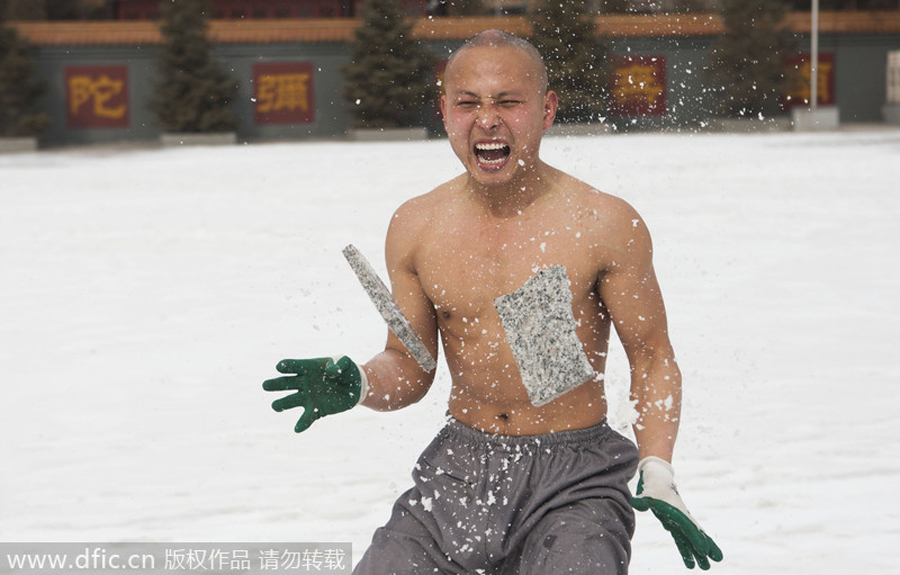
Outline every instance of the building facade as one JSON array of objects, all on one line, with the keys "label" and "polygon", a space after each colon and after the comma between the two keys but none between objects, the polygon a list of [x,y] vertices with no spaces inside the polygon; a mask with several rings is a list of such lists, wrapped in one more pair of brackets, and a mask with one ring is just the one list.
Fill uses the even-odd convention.
[{"label": "building facade", "polygon": [[[350,58],[349,42],[359,21],[351,19],[327,20],[212,20],[210,30],[216,58],[241,86],[232,108],[240,123],[238,138],[244,142],[344,137],[350,122],[349,106],[339,96],[344,82],[339,70]],[[40,140],[43,147],[108,142],[157,140],[161,131],[148,105],[157,79],[156,59],[161,38],[155,22],[21,23],[18,30],[34,45],[36,72],[49,88],[40,105],[52,115],[52,127]],[[598,25],[609,47],[609,115],[603,120],[622,129],[702,129],[716,108],[703,77],[711,45],[723,28],[716,15],[627,16],[598,17]],[[900,12],[886,12],[876,16],[868,13],[825,14],[821,26],[818,103],[838,106],[841,122],[880,122],[886,98],[886,67],[889,51],[900,49]],[[412,32],[443,60],[467,38],[482,29],[501,28],[524,36],[530,32],[530,23],[522,17],[421,19]],[[789,64],[809,75],[809,14],[795,14],[790,18],[801,50]],[[435,136],[443,133],[436,105],[422,119]],[[809,85],[799,86],[791,101],[802,102],[809,97]]]}]

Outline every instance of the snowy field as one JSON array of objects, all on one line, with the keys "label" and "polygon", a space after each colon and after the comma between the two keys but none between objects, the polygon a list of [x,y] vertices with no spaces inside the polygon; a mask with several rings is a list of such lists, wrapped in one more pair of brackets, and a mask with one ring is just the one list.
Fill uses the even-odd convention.
[{"label": "snowy field", "polygon": [[[382,242],[390,216],[399,203],[455,175],[461,170],[446,141],[407,144],[301,143],[167,150],[77,149],[0,157],[0,541],[186,542],[351,541],[357,560],[398,494],[407,488],[414,459],[442,424],[449,385],[444,365],[432,392],[419,405],[385,415],[362,409],[320,421],[299,437],[292,432],[297,413],[274,414],[261,384],[281,358],[345,354],[363,361],[381,348],[387,330],[340,253],[352,242],[384,273]],[[627,135],[545,140],[544,159],[637,206],[654,234],[657,269],[669,309],[671,332],[685,377],[685,410],[675,463],[680,490],[693,513],[722,547],[726,560],[711,571],[725,575],[896,573],[900,570],[900,416],[900,130],[800,135]],[[654,575],[685,572],[673,543],[654,517],[640,515],[631,573]],[[612,424],[623,429],[628,366],[616,341],[609,367]]]}]

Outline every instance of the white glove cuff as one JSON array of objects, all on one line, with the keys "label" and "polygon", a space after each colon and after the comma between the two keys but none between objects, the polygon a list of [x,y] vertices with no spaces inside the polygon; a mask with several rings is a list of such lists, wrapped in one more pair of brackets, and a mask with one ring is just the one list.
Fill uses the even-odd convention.
[{"label": "white glove cuff", "polygon": [[369,387],[367,377],[365,370],[361,367],[357,366],[358,371],[359,371],[361,387],[360,390],[360,397],[356,405],[360,405],[368,396]]},{"label": "white glove cuff", "polygon": [[696,522],[690,515],[678,491],[674,481],[674,470],[671,464],[663,459],[655,456],[649,456],[639,462],[638,469],[642,482],[643,488],[639,496],[654,498],[668,503],[683,513],[692,521]]},{"label": "white glove cuff", "polygon": [[657,479],[663,480],[674,483],[674,469],[669,462],[659,457],[653,456],[649,456],[642,459],[638,465],[638,474],[646,470],[647,472],[644,477],[645,485],[647,480],[647,476]]}]

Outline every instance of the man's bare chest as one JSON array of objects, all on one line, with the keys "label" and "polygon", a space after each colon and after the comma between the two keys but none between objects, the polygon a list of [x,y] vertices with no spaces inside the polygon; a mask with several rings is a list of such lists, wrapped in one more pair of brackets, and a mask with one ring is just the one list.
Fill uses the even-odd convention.
[{"label": "man's bare chest", "polygon": [[585,297],[594,289],[598,271],[596,252],[584,241],[581,233],[570,227],[546,224],[525,226],[450,226],[434,229],[418,254],[416,266],[421,284],[439,313],[475,318],[494,315],[494,299],[516,290],[541,270],[560,265],[565,267],[569,276],[574,299]]}]

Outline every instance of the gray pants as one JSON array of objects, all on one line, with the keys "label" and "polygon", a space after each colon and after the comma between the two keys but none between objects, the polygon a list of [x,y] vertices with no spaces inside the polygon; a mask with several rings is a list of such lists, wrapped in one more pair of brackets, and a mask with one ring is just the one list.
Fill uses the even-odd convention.
[{"label": "gray pants", "polygon": [[592,428],[535,436],[513,437],[485,434],[452,419],[422,454],[412,474],[416,485],[397,499],[389,522],[375,532],[372,543],[354,571],[354,575],[488,574],[492,575],[569,574],[613,575],[627,573],[634,516],[627,483],[634,474],[638,459],[634,444],[602,423]]}]

